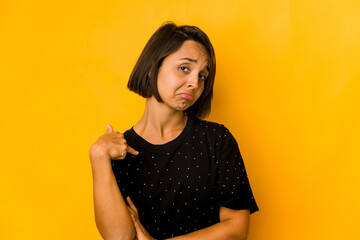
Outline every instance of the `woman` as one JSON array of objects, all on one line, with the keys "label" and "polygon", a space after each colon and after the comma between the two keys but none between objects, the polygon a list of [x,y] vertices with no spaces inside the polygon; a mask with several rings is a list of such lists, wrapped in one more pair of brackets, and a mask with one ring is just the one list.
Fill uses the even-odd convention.
[{"label": "woman", "polygon": [[215,56],[213,48],[206,34],[194,26],[177,26],[173,23],[166,23],[155,32],[146,45],[134,68],[128,83],[128,88],[146,98],[145,110],[141,119],[129,130],[124,133],[115,132],[109,124],[107,132],[90,147],[90,156],[93,172],[95,216],[97,226],[104,239],[208,239],[246,239],[249,226],[249,215],[258,209],[252,193],[243,162],[236,141],[228,130],[223,125],[202,120],[210,111],[215,73]]}]

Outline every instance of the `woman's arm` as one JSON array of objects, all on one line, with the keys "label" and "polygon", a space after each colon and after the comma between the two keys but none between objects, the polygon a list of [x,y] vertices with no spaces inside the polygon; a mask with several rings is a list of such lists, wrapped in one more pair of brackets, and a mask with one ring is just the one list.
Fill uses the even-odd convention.
[{"label": "woman's arm", "polygon": [[[221,207],[219,215],[220,219],[220,222],[209,227],[199,230],[193,232],[185,235],[179,236],[172,238],[167,239],[169,240],[246,240],[248,233],[250,221],[250,212],[248,209],[240,210],[233,210],[225,207]],[[138,240],[155,240],[145,229],[140,222],[137,209],[133,203],[130,198],[126,198],[129,205],[129,210],[131,213],[135,228],[136,234]]]},{"label": "woman's arm", "polygon": [[92,145],[89,153],[92,167],[95,219],[97,227],[102,237],[107,240],[117,239],[118,240],[134,240],[135,236],[135,231],[132,220],[118,186],[111,166],[111,159],[123,159],[125,156],[127,151],[137,155],[137,152],[128,146],[127,146],[122,134],[116,132],[114,133],[111,126],[106,133],[98,139],[96,143]]},{"label": "woman's arm", "polygon": [[209,240],[246,240],[248,233],[250,221],[250,214],[249,210],[234,210],[224,207],[220,207],[220,222],[209,227],[184,235],[168,239],[175,240],[200,240],[204,239]]}]

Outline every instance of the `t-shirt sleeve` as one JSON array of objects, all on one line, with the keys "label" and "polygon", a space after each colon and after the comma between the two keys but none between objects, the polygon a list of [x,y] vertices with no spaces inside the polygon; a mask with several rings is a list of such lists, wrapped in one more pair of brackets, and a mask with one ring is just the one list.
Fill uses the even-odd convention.
[{"label": "t-shirt sleeve", "polygon": [[216,194],[217,202],[219,207],[223,206],[232,209],[249,209],[251,214],[259,210],[252,192],[245,168],[244,162],[240,153],[237,142],[228,129],[224,127],[217,170],[217,181]]}]

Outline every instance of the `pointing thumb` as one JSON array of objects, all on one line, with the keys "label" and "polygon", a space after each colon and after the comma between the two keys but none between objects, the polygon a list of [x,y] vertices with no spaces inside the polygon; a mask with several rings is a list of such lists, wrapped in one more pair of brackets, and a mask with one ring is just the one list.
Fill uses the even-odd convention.
[{"label": "pointing thumb", "polygon": [[109,124],[107,124],[107,129],[106,133],[112,133],[113,131],[113,129],[111,125]]}]

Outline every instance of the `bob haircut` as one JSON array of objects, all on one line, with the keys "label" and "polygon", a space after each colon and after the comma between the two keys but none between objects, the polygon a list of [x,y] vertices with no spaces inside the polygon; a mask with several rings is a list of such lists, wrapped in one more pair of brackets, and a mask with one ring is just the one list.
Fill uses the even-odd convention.
[{"label": "bob haircut", "polygon": [[198,100],[190,107],[184,111],[186,114],[200,118],[204,118],[209,115],[211,108],[211,102],[213,94],[213,90],[216,68],[216,63],[214,49],[207,35],[197,27],[193,26],[185,25],[178,26],[172,22],[166,22],[153,34],[147,43],[142,52],[130,76],[127,87],[134,92],[145,98],[155,96],[158,102],[163,102],[159,94],[157,86],[157,79],[158,73],[164,59],[171,54],[177,51],[182,45],[185,40],[192,40],[204,46],[209,56],[209,74],[204,83],[204,88],[202,93]]}]

